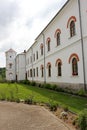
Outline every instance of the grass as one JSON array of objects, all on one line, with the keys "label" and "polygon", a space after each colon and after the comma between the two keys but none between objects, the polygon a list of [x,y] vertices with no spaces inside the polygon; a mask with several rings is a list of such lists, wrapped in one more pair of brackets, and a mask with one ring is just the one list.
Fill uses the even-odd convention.
[{"label": "grass", "polygon": [[13,83],[15,84],[6,83],[2,83],[4,84],[0,84],[0,99],[1,99],[3,95],[4,97],[5,98],[10,98],[11,94],[12,95],[15,97],[17,97],[21,99],[25,99],[29,97],[31,95],[35,96],[34,97],[34,100],[37,102],[49,103],[50,99],[51,100],[56,103],[57,103],[62,106],[68,106],[70,110],[76,113],[78,113],[85,108],[87,108],[87,98],[80,97],[76,96],[63,93],[59,92],[57,92],[50,90],[45,89],[31,86],[19,84]]}]

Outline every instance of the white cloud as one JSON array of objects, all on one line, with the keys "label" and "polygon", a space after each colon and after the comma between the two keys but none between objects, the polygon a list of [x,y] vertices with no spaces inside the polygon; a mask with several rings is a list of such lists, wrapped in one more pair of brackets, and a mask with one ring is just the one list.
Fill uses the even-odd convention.
[{"label": "white cloud", "polygon": [[0,0],[0,67],[5,66],[5,56],[4,52],[11,48],[15,49],[18,53],[23,51],[24,49],[28,49],[34,41],[34,40],[42,30],[54,16],[58,11],[60,8],[67,0],[43,0],[45,1],[37,0],[31,0],[33,1],[27,0]]}]

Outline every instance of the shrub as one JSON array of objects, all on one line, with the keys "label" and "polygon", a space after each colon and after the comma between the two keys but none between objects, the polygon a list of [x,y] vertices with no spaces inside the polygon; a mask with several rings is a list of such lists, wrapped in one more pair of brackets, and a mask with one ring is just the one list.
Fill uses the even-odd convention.
[{"label": "shrub", "polygon": [[78,117],[76,117],[72,122],[72,123],[74,126],[78,126]]},{"label": "shrub", "polygon": [[2,101],[6,100],[6,96],[4,92],[0,92],[0,97],[2,98],[0,98]]},{"label": "shrub", "polygon": [[40,87],[43,88],[44,88],[44,84],[41,84]]},{"label": "shrub", "polygon": [[15,102],[20,103],[20,99],[18,97],[17,99],[16,97]]},{"label": "shrub", "polygon": [[59,106],[58,103],[54,102],[54,98],[55,97],[51,96],[48,103],[47,104],[47,105],[51,111],[56,111],[58,106]]},{"label": "shrub", "polygon": [[84,96],[85,95],[85,91],[82,89],[81,88],[78,92],[79,97],[80,96]]},{"label": "shrub", "polygon": [[34,97],[32,93],[28,98],[25,99],[24,103],[27,104],[35,104],[33,98],[34,100]]},{"label": "shrub", "polygon": [[27,104],[32,104],[32,99],[26,98],[28,99],[25,99],[24,103]]},{"label": "shrub", "polygon": [[57,85],[55,84],[50,86],[52,87],[51,88],[52,90],[56,90],[57,89]]},{"label": "shrub", "polygon": [[44,83],[44,88],[51,89],[51,84],[47,84],[49,83],[45,84]]},{"label": "shrub", "polygon": [[49,107],[51,111],[56,111],[58,106],[58,104],[54,103],[53,104],[49,104]]},{"label": "shrub", "polygon": [[81,130],[87,130],[87,109],[85,109],[79,114],[78,123],[78,124]]},{"label": "shrub", "polygon": [[27,84],[29,85],[30,83],[30,81],[28,80],[22,80],[18,83]]},{"label": "shrub", "polygon": [[68,106],[63,106],[63,110],[66,112],[70,111],[69,110]]},{"label": "shrub", "polygon": [[37,82],[33,81],[30,83],[32,86],[36,86],[36,83]]}]

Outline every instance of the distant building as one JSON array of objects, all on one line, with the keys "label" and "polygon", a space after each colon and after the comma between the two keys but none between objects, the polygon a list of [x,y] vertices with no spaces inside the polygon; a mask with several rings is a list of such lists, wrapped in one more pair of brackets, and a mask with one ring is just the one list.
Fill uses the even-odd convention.
[{"label": "distant building", "polygon": [[17,80],[15,79],[16,71],[16,67],[15,69],[16,64],[15,63],[16,53],[13,49],[9,49],[5,54],[6,54],[6,79],[9,80]]},{"label": "distant building", "polygon": [[18,81],[26,79],[26,62],[25,55],[26,57],[25,52],[22,53],[17,55],[16,58],[16,81]]},{"label": "distant building", "polygon": [[9,82],[10,80],[13,81],[18,81],[27,79],[25,78],[26,76],[25,77],[26,73],[25,74],[26,70],[26,65],[25,52],[21,53],[17,55],[17,53],[12,49],[11,49],[7,51],[6,54],[6,78]]},{"label": "distant building", "polygon": [[[19,64],[18,62],[19,56],[16,57],[16,65],[14,63],[14,68],[16,67],[16,71],[15,68],[14,74],[17,80],[27,79],[33,81],[44,83],[51,83],[55,84],[55,83],[62,87],[66,87],[70,88],[77,89],[83,88],[86,89],[87,81],[87,0],[68,0],[65,4],[49,23],[42,31],[35,40],[34,44],[30,47],[24,55],[26,56],[20,56]],[[20,67],[20,73],[18,76],[18,64]],[[7,80],[10,78],[8,73],[7,74]],[[10,63],[10,57],[6,62]],[[23,70],[21,65],[25,66],[25,70],[24,68]],[[8,64],[6,67],[7,69],[8,70]],[[6,71],[10,73],[10,69],[9,71]]]}]

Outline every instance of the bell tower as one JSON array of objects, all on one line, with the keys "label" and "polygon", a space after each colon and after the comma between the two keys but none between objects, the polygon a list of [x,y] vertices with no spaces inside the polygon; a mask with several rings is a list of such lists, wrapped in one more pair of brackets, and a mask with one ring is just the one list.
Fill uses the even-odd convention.
[{"label": "bell tower", "polygon": [[15,81],[16,79],[16,67],[15,63],[16,53],[13,49],[9,49],[9,50],[5,52],[6,58],[6,80],[9,81]]}]

